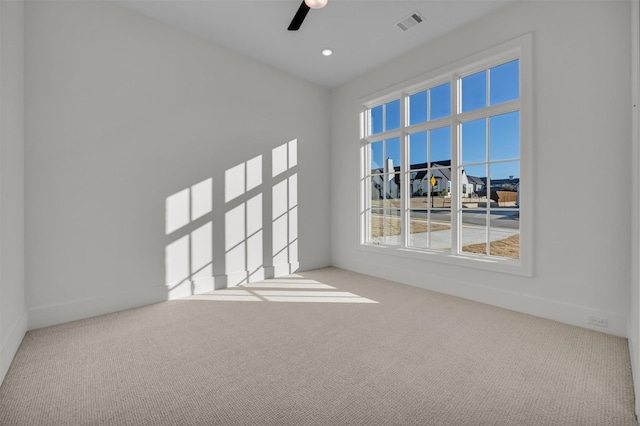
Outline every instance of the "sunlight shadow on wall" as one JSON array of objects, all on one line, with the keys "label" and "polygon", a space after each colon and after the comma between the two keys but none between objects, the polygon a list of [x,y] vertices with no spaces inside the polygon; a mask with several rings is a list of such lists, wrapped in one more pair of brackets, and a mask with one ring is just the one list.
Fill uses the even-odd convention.
[{"label": "sunlight shadow on wall", "polygon": [[169,196],[165,199],[165,234],[171,239],[165,248],[165,282],[168,292],[168,299],[174,299],[192,295],[195,293],[213,290],[213,232],[211,219],[207,221],[212,213],[212,177]]},{"label": "sunlight shadow on wall", "polygon": [[[270,165],[268,156],[259,155],[225,171],[225,220],[224,224],[225,278],[227,288],[263,280],[267,277],[287,275],[298,269],[298,224],[297,171],[297,139],[271,149]],[[269,217],[272,223],[268,225]]]},{"label": "sunlight shadow on wall", "polygon": [[298,185],[296,168],[297,164],[297,140],[293,140],[272,150],[272,177],[282,179],[272,187],[272,229],[273,233],[272,246],[272,258],[275,277],[291,274],[297,270],[299,265],[298,260]]},{"label": "sunlight shadow on wall", "polygon": [[230,287],[253,280],[259,280],[264,279],[263,246],[263,196],[260,188],[262,184],[262,154],[225,171],[225,203],[238,204],[225,212],[225,267],[227,279],[226,286]]}]

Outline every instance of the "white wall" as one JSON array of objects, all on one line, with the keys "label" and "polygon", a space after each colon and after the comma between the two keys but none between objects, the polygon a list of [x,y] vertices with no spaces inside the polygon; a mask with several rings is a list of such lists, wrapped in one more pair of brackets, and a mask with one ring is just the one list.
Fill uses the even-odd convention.
[{"label": "white wall", "polygon": [[[30,329],[154,302],[190,293],[192,281],[197,292],[237,283],[251,275],[252,279],[301,269],[321,268],[329,264],[329,91],[107,2],[33,1],[26,4],[26,279]],[[272,169],[283,172],[273,177]]]},{"label": "white wall", "polygon": [[[640,99],[640,0],[630,0],[631,8],[631,55],[632,61],[631,72],[631,92],[632,96],[631,109],[632,133],[631,138],[632,156],[632,192],[631,255],[630,310],[628,321],[627,334],[629,342],[630,356],[635,389],[640,389],[640,374],[638,370],[640,366],[640,353],[639,349],[640,337],[640,135],[639,131],[640,119],[640,107],[638,103]],[[640,398],[636,398],[635,411],[637,416],[640,412]]]},{"label": "white wall", "polygon": [[27,317],[25,303],[24,282],[24,143],[23,50],[24,10],[22,1],[3,2],[0,5],[0,384],[4,377],[27,329]]},{"label": "white wall", "polygon": [[[631,171],[631,123],[628,106],[630,102],[630,3],[626,1],[604,2],[529,2],[518,2],[403,56],[333,91],[331,97],[332,141],[332,263],[337,266],[585,327],[588,314],[608,317],[610,328],[597,330],[626,336],[630,277]],[[528,278],[359,251],[357,245],[359,117],[360,105],[358,99],[500,44],[528,32],[533,33],[534,87],[534,224],[534,277]],[[592,196],[549,190],[561,182],[574,182],[576,178],[586,181]],[[606,165],[606,178],[598,178]]]}]

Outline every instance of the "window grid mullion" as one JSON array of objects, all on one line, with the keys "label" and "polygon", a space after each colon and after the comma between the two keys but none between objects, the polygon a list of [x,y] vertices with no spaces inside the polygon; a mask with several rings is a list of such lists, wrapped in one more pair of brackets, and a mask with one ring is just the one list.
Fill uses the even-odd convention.
[{"label": "window grid mullion", "polygon": [[489,106],[482,108],[478,108],[473,110],[458,114],[461,121],[464,122],[472,121],[486,117],[506,114],[512,112],[521,111],[521,100],[515,100],[493,106]]},{"label": "window grid mullion", "polygon": [[365,142],[369,143],[378,142],[382,140],[391,139],[395,138],[400,136],[401,132],[399,129],[395,129],[395,130],[387,132],[384,132],[378,133],[374,135],[368,136],[364,138]]},{"label": "window grid mullion", "polygon": [[387,129],[386,128],[386,104],[383,104],[382,107],[382,132],[385,133],[386,133]]},{"label": "window grid mullion", "polygon": [[[364,241],[371,241],[371,235],[370,231],[371,227],[371,205],[370,201],[371,197],[371,172],[370,163],[371,165],[370,156],[371,147],[368,143],[363,146],[364,152],[362,156],[363,158],[362,170],[364,170],[364,180],[361,184],[360,187],[364,189],[364,194],[360,194],[361,212],[364,212]],[[362,225],[358,226],[362,228]]]},{"label": "window grid mullion", "polygon": [[427,161],[426,168],[427,166],[426,175],[428,184],[427,185],[429,189],[427,196],[427,212],[426,216],[427,226],[427,248],[432,248],[432,237],[431,230],[432,226],[431,217],[433,201],[433,187],[430,182],[432,174],[431,163],[431,131],[427,131],[427,148]]},{"label": "window grid mullion", "polygon": [[387,242],[388,229],[387,228],[387,209],[385,205],[386,201],[386,196],[388,189],[388,173],[386,157],[387,153],[387,140],[385,139],[383,143],[383,149],[382,180],[382,199],[381,203],[382,217],[381,216],[382,224],[382,238],[383,242]]},{"label": "window grid mullion", "polygon": [[[409,133],[419,133],[425,131],[431,130],[448,126],[451,121],[451,116],[446,116],[448,117],[439,118],[435,120],[407,126],[406,131]],[[372,137],[371,140],[375,140]]]},{"label": "window grid mullion", "polygon": [[487,175],[487,200],[486,207],[487,205],[486,220],[486,254],[490,256],[490,245],[491,229],[490,231],[491,223],[490,221],[491,217],[491,167],[490,156],[491,148],[490,150],[491,133],[490,124],[491,120],[487,117],[485,118],[486,122],[486,143]]},{"label": "window grid mullion", "polygon": [[451,222],[451,252],[458,255],[461,251],[460,242],[462,232],[461,228],[462,222],[459,195],[458,180],[457,176],[461,173],[460,162],[461,164],[461,124],[459,117],[461,110],[461,79],[459,75],[453,74],[451,78],[451,110],[453,117],[451,135],[452,180],[455,176],[455,186],[452,181],[452,187],[456,188],[455,196],[452,199],[450,218]]},{"label": "window grid mullion", "polygon": [[409,191],[408,184],[409,180],[407,174],[406,174],[409,169],[407,165],[409,160],[408,137],[406,130],[408,119],[407,114],[409,97],[405,94],[401,94],[400,111],[401,135],[400,144],[401,150],[400,173],[400,187],[401,191],[400,196],[400,221],[401,237],[400,246],[404,248],[408,247],[408,225],[409,221],[407,217],[408,213],[408,202]]}]

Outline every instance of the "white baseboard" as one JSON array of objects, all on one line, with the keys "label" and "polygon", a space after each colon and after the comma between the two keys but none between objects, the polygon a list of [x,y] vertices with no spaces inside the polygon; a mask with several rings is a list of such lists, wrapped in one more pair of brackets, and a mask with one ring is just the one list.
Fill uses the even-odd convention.
[{"label": "white baseboard", "polygon": [[[627,317],[616,312],[607,312],[596,310],[587,306],[576,305],[514,292],[510,292],[490,287],[448,279],[433,280],[427,283],[420,279],[411,277],[411,272],[388,267],[375,269],[375,276],[370,264],[344,265],[339,262],[335,262],[336,267],[405,284],[475,301],[494,306],[597,331],[622,337],[627,337]],[[604,328],[587,324],[587,318],[591,315],[608,319],[608,327]]]},{"label": "white baseboard", "polygon": [[160,286],[137,291],[123,292],[94,298],[70,301],[65,303],[38,307],[29,309],[28,314],[28,329],[30,330],[64,323],[77,320],[105,314],[156,303],[167,300],[167,288]]},{"label": "white baseboard", "polygon": [[17,351],[27,331],[28,317],[26,311],[14,326],[0,348],[0,384],[2,383]]},{"label": "white baseboard", "polygon": [[293,262],[289,263],[285,263],[272,266],[262,267],[254,271],[240,271],[229,273],[225,275],[215,277],[215,289],[218,289],[232,287],[242,284],[253,282],[263,281],[263,280],[292,274],[296,272],[300,266],[298,262]]},{"label": "white baseboard", "polygon": [[627,332],[629,352],[631,366],[633,386],[635,390],[635,413],[637,418],[640,413],[640,373],[638,370],[640,367],[637,363],[639,353],[638,352],[638,345],[636,329],[634,327],[631,319],[628,319],[627,324]]},{"label": "white baseboard", "polygon": [[28,330],[35,329],[64,323],[146,305],[208,292],[218,289],[231,287],[250,282],[261,281],[265,279],[292,274],[298,270],[299,264],[295,262],[257,269],[253,271],[241,271],[217,276],[200,278],[195,280],[186,280],[178,285],[161,286],[130,292],[125,292],[93,298],[71,301],[64,303],[33,308],[28,310]]},{"label": "white baseboard", "polygon": [[300,265],[299,262],[294,262],[290,263],[286,263],[275,265],[270,267],[270,271],[269,278],[278,277],[289,275],[294,273],[300,269]]}]

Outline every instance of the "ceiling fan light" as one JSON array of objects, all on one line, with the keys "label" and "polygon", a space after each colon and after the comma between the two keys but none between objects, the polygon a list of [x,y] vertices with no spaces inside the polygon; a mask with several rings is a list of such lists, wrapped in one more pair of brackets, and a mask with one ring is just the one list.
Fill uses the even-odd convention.
[{"label": "ceiling fan light", "polygon": [[309,8],[314,9],[318,9],[322,8],[327,5],[327,0],[304,0],[305,3]]}]

